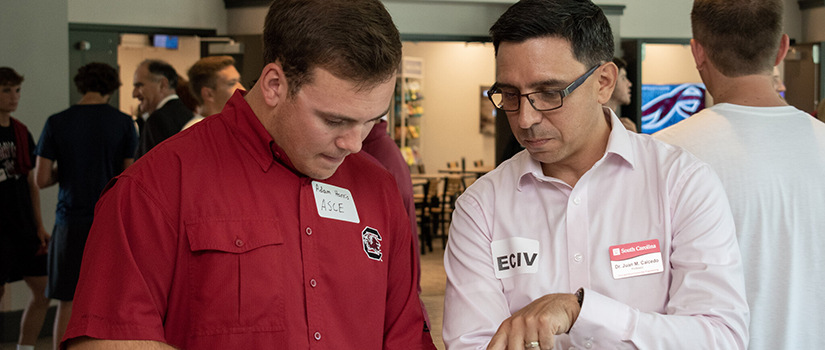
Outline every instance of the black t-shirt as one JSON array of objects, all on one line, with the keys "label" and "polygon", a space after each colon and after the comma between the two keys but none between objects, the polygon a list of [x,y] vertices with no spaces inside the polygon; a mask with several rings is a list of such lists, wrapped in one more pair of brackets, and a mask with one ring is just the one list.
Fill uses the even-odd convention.
[{"label": "black t-shirt", "polygon": [[[14,130],[12,126],[4,127],[0,126],[0,238],[3,244],[19,244],[23,242],[35,242],[34,249],[36,249],[38,242],[36,234],[37,227],[35,223],[27,176],[17,173],[16,169],[17,143],[14,136]],[[27,141],[30,150],[31,164],[35,164],[35,145],[32,136],[29,132]]]}]

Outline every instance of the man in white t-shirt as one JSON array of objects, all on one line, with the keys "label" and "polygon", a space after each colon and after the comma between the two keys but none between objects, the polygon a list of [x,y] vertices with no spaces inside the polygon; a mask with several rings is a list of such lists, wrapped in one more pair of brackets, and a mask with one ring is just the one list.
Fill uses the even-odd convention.
[{"label": "man in white t-shirt", "polygon": [[820,327],[825,321],[825,301],[820,294],[825,285],[825,180],[825,124],[786,103],[778,94],[771,68],[782,61],[789,47],[789,37],[782,33],[782,1],[696,0],[692,12],[693,37],[691,45],[697,68],[716,104],[675,125],[656,134],[657,138],[685,148],[711,165],[721,178],[731,205],[744,264],[747,297],[751,312],[750,350],[820,348],[825,342],[825,334]]}]

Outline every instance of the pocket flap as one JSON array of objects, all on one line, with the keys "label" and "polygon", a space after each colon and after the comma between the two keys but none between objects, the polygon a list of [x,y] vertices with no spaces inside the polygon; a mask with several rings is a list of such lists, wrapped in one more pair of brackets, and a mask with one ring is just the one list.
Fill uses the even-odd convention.
[{"label": "pocket flap", "polygon": [[212,250],[233,253],[244,253],[265,246],[283,244],[283,238],[278,228],[278,222],[274,219],[229,219],[223,220],[213,219],[185,224],[187,237],[192,251],[201,251]]}]

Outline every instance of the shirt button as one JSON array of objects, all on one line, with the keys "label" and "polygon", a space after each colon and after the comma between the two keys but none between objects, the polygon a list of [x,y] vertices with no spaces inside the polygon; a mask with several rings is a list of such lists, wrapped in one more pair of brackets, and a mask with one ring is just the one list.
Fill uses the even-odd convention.
[{"label": "shirt button", "polygon": [[312,233],[312,229],[309,227],[307,227],[306,230],[305,229],[307,235],[311,235]]},{"label": "shirt button", "polygon": [[579,253],[575,253],[573,258],[575,262],[581,262],[583,259],[583,255]]},{"label": "shirt button", "polygon": [[570,346],[568,350],[576,350],[576,348],[572,346],[571,347]]},{"label": "shirt button", "polygon": [[316,332],[314,333],[314,337],[318,342],[321,338],[321,336],[320,332]]},{"label": "shirt button", "polygon": [[592,348],[592,342],[589,342],[589,341],[585,343],[585,348],[590,349]]},{"label": "shirt button", "polygon": [[242,247],[244,244],[244,242],[240,239],[236,239],[235,244],[238,247]]},{"label": "shirt button", "polygon": [[317,284],[315,279],[311,279],[310,282],[311,287],[314,287],[312,288],[316,287]]},{"label": "shirt button", "polygon": [[581,201],[580,197],[576,197],[573,199],[573,203],[576,205],[578,205],[582,202]]}]

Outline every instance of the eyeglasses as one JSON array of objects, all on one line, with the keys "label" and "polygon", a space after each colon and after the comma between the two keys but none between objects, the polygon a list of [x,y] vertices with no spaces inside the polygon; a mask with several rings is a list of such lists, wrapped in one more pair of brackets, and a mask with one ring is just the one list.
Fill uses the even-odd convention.
[{"label": "eyeglasses", "polygon": [[496,108],[509,112],[514,112],[520,110],[520,102],[522,96],[526,97],[532,107],[537,111],[548,111],[557,109],[563,107],[563,98],[569,95],[578,87],[584,83],[587,79],[602,64],[597,64],[562,90],[554,91],[538,91],[522,94],[501,91],[501,89],[495,85],[489,89],[487,93],[489,99]]}]

